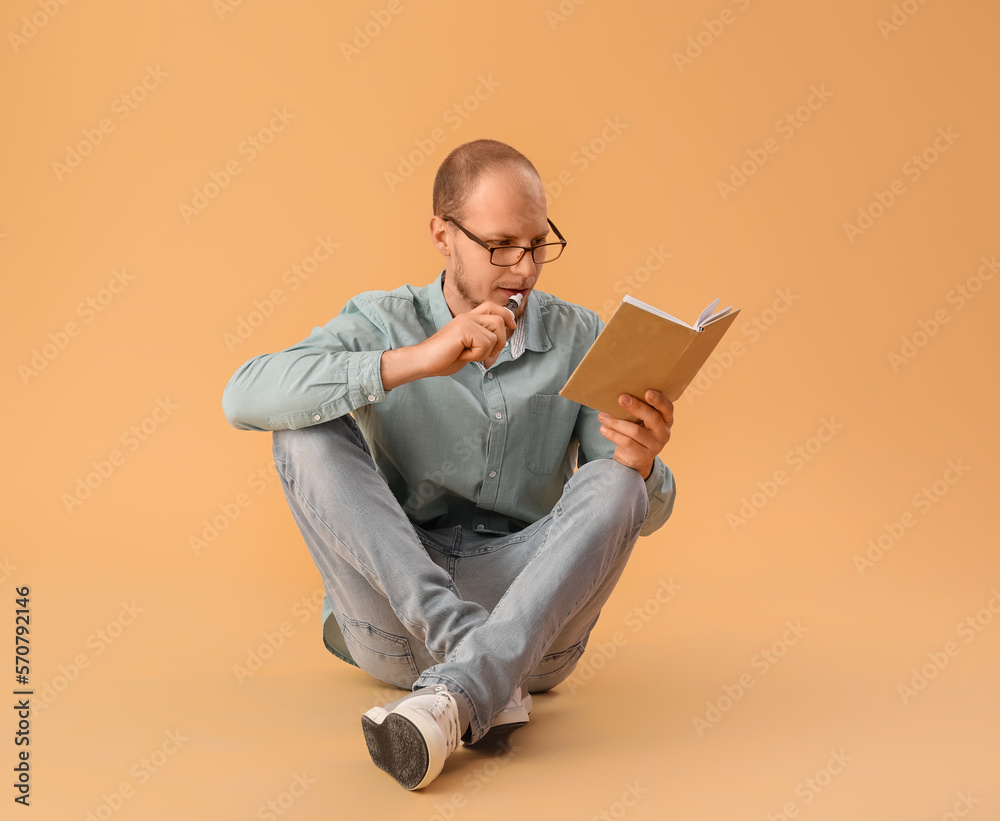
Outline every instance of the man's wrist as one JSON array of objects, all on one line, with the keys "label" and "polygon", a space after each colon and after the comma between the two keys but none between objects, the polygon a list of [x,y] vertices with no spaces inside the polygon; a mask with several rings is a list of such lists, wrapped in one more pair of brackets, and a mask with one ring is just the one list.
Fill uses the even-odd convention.
[{"label": "man's wrist", "polygon": [[651,475],[655,464],[655,459],[654,462],[650,462],[646,469],[640,469],[640,474],[643,478],[644,481],[647,481]]},{"label": "man's wrist", "polygon": [[423,374],[413,364],[412,346],[395,349],[388,349],[382,352],[379,365],[381,378],[384,390],[387,392],[400,385],[422,378]]}]

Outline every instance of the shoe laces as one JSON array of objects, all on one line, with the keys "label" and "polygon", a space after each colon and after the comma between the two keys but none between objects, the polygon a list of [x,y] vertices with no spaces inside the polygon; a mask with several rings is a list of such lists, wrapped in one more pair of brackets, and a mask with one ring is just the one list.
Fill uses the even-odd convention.
[{"label": "shoe laces", "polygon": [[446,755],[450,755],[458,746],[460,739],[460,731],[458,719],[458,710],[454,695],[450,693],[444,685],[436,685],[432,700],[425,705],[421,705],[434,719],[444,733],[447,748]]}]

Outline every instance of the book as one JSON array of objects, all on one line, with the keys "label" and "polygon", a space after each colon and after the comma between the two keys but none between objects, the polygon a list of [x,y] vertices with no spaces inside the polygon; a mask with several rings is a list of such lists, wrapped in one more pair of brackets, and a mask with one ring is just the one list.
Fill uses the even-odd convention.
[{"label": "book", "polygon": [[558,395],[621,419],[640,421],[617,401],[620,394],[629,394],[643,400],[647,389],[657,390],[675,403],[704,364],[740,311],[731,306],[716,311],[720,299],[712,300],[692,326],[642,301],[626,294]]}]

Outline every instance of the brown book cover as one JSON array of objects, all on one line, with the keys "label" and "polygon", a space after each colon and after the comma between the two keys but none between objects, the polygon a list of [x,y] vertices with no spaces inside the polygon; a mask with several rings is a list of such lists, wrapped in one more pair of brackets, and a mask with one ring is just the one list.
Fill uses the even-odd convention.
[{"label": "brown book cover", "polygon": [[675,403],[704,364],[741,309],[726,308],[715,312],[719,299],[711,302],[692,326],[630,296],[625,296],[593,344],[560,391],[559,395],[622,419],[640,421],[619,404],[618,397],[625,393],[643,399],[646,389],[658,390]]}]

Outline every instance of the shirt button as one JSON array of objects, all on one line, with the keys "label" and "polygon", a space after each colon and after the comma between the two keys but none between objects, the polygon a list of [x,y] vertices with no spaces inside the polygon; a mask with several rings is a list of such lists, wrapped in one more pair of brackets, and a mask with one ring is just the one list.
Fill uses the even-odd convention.
[{"label": "shirt button", "polygon": [[501,412],[497,412],[494,416],[498,419],[502,419],[502,414]]},{"label": "shirt button", "polygon": [[484,530],[484,525],[480,524],[478,525],[477,526],[477,531],[481,531]]},{"label": "shirt button", "polygon": [[321,415],[319,414],[314,414],[313,417],[314,421],[318,421],[321,419]]},{"label": "shirt button", "polygon": [[376,401],[376,399],[375,395],[371,394],[370,393],[367,397],[368,402],[372,402]]},{"label": "shirt button", "polygon": [[494,378],[494,374],[491,372],[490,371],[487,375],[488,380],[489,379],[493,379]]},{"label": "shirt button", "polygon": [[495,478],[497,474],[495,470],[489,473],[489,477],[491,478]]}]

